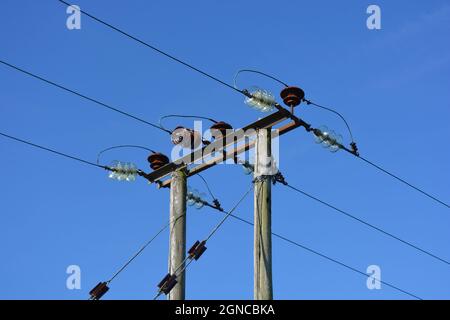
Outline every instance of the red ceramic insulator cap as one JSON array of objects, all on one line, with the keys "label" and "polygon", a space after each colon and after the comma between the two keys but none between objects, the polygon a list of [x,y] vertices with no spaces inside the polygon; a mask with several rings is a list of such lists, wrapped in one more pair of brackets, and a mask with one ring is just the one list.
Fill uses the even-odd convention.
[{"label": "red ceramic insulator cap", "polygon": [[290,107],[294,107],[299,105],[301,103],[305,96],[305,94],[303,90],[297,87],[286,87],[281,91],[280,95],[286,105]]}]

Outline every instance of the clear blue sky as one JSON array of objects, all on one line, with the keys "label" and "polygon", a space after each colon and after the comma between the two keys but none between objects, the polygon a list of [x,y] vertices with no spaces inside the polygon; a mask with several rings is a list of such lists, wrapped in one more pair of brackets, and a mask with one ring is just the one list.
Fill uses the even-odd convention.
[{"label": "clear blue sky", "polygon": [[[304,88],[308,98],[337,109],[346,116],[363,155],[449,202],[450,154],[448,147],[450,107],[450,46],[447,38],[450,30],[450,6],[447,1],[375,1],[382,9],[382,30],[370,31],[366,27],[368,1],[161,1],[78,1],[74,4],[230,82],[238,68],[255,68],[278,76],[285,81]],[[55,299],[85,299],[93,285],[108,278],[136,249],[168,220],[168,190],[159,190],[140,180],[131,185],[108,180],[105,172],[1,138],[0,143],[2,174],[0,185],[0,298]],[[201,114],[232,123],[236,128],[262,116],[244,105],[242,97],[82,16],[82,30],[67,31],[65,7],[53,0],[37,1],[3,0],[0,15],[0,58],[155,122],[166,113]],[[343,152],[333,154],[316,145],[311,136],[300,129],[281,138],[281,169],[290,183],[449,260],[450,211]],[[0,129],[4,132],[95,161],[98,150],[117,144],[138,144],[170,153],[171,143],[165,134],[11,70],[0,65]],[[273,230],[290,238],[364,271],[371,263],[381,266],[382,279],[427,299],[450,299],[450,267],[277,185],[273,191]],[[274,294],[277,299],[401,299],[409,297],[383,285],[382,290],[367,290],[366,278],[274,238],[273,243]],[[251,299],[253,295],[253,231],[247,226],[230,219],[209,243],[207,253],[187,270],[187,295],[188,299]],[[150,299],[155,295],[156,285],[167,271],[168,232],[159,237],[113,284],[105,299]],[[238,166],[219,166],[204,174],[225,208],[231,208],[251,182]],[[221,217],[212,210],[188,211],[188,245],[206,236]],[[325,124],[346,136],[344,124],[331,114],[302,105],[296,112],[315,126]],[[146,153],[139,150],[124,150],[107,153],[104,160],[129,159],[147,170]],[[82,271],[82,290],[66,290],[66,266],[78,264]],[[241,78],[242,85],[261,85],[276,93],[281,89],[277,84],[251,75]],[[250,196],[236,213],[251,220],[254,205]],[[189,185],[205,190],[200,180],[193,177]]]}]

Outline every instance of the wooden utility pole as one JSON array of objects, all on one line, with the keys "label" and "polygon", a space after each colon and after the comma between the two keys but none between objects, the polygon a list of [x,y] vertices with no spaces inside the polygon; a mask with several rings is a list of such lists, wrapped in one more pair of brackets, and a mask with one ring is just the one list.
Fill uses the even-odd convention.
[{"label": "wooden utility pole", "polygon": [[272,275],[272,248],[271,225],[271,179],[266,178],[272,174],[273,169],[271,151],[271,129],[261,129],[257,131],[255,147],[255,165],[254,176],[255,180],[254,189],[254,222],[255,227],[254,232],[254,300],[273,300]]},{"label": "wooden utility pole", "polygon": [[[177,271],[184,269],[184,263],[181,267],[180,265],[185,260],[186,252],[186,203],[187,181],[187,176],[184,169],[179,169],[172,172],[172,182],[170,188],[170,220],[169,257],[169,273],[172,274]],[[183,271],[177,279],[178,283],[176,285],[167,296],[168,300],[185,300],[185,271]]]}]

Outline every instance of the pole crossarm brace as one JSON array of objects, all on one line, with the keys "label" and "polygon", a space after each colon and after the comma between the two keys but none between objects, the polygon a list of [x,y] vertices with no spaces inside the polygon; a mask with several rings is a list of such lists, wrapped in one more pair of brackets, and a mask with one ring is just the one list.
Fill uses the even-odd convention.
[{"label": "pole crossarm brace", "polygon": [[[188,167],[197,163],[199,165],[187,169],[187,176],[189,177],[202,172],[220,163],[237,156],[237,155],[252,149],[255,145],[255,141],[251,141],[247,135],[237,136],[232,133],[222,138],[215,141],[201,149],[193,151],[175,162],[170,163],[148,174],[140,174],[152,183],[156,182],[160,188],[169,187],[171,182],[171,178],[164,180],[163,179],[168,176],[174,171],[182,167]],[[302,126],[309,130],[309,125],[300,119],[294,116],[287,110],[278,106],[278,111],[254,122],[242,128],[242,133],[252,129],[254,130],[271,128],[288,119],[294,120],[278,128],[278,135],[280,136],[297,128]],[[226,147],[236,144],[245,140],[247,139],[244,143],[226,152]],[[212,154],[220,154],[215,156]]]}]

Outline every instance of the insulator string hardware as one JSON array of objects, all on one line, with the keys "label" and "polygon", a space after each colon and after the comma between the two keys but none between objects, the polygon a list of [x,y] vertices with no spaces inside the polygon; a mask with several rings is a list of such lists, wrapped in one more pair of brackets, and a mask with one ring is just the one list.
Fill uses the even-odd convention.
[{"label": "insulator string hardware", "polygon": [[138,171],[137,167],[134,163],[128,162],[123,162],[115,160],[116,161],[113,161],[109,167],[110,173],[109,171],[108,177],[111,179],[121,181],[125,181],[132,182],[136,180],[136,176],[138,175]]},{"label": "insulator string hardware", "polygon": [[250,95],[245,97],[244,102],[246,104],[252,108],[261,112],[272,112],[275,108],[276,101],[273,94],[270,91],[256,87],[254,87],[249,90],[251,91],[245,90]]},{"label": "insulator string hardware", "polygon": [[245,175],[249,175],[253,173],[254,171],[254,165],[249,162],[250,161],[238,159],[234,162],[237,164],[239,164],[242,166],[243,172]]},{"label": "insulator string hardware", "polygon": [[107,282],[99,282],[89,293],[90,297],[89,300],[100,300],[103,296],[105,294],[109,291],[109,286],[108,288]]},{"label": "insulator string hardware", "polygon": [[177,279],[177,275],[168,273],[160,282],[157,286],[159,289],[159,291],[157,296],[155,299],[162,293],[163,293],[166,295],[170,293],[170,292],[178,282]]},{"label": "insulator string hardware", "polygon": [[194,244],[189,250],[188,253],[192,260],[193,259],[198,260],[203,254],[206,250],[207,249],[206,245],[206,241],[199,241],[197,240]]},{"label": "insulator string hardware", "polygon": [[321,144],[324,148],[328,148],[333,153],[338,151],[343,148],[342,141],[342,136],[339,134],[337,134],[332,130],[325,126],[321,126],[320,128],[312,130],[315,136],[315,139],[317,144]]},{"label": "insulator string hardware", "polygon": [[207,240],[200,241],[198,239],[188,251],[188,256],[178,265],[172,273],[168,273],[160,282],[157,286],[158,290],[157,294],[154,299],[155,300],[162,294],[168,295],[178,282],[178,278],[185,270],[193,260],[197,261],[203,254],[207,249],[206,244]]},{"label": "insulator string hardware", "polygon": [[223,208],[222,208],[218,199],[214,199],[212,203],[212,204],[205,200],[206,196],[206,194],[200,192],[196,189],[189,187],[188,188],[188,192],[187,190],[186,197],[187,205],[192,207],[193,205],[196,209],[200,209],[206,206],[223,211]]}]

